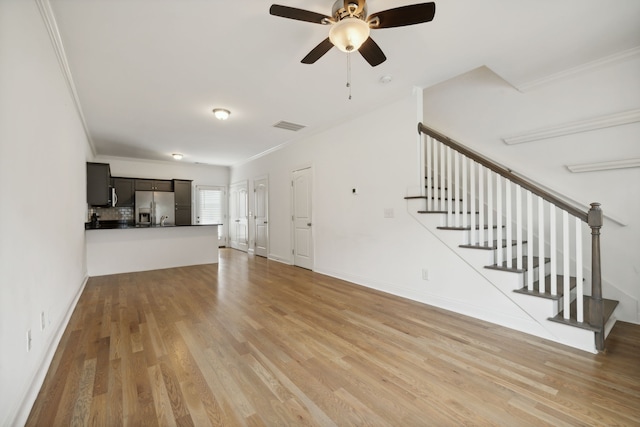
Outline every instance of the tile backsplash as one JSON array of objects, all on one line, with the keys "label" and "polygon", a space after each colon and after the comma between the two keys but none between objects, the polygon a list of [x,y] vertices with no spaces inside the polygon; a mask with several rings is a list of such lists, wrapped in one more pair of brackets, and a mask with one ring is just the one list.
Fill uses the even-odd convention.
[{"label": "tile backsplash", "polygon": [[88,210],[88,221],[91,221],[91,217],[95,212],[99,217],[100,221],[134,221],[134,208],[130,207],[114,207],[108,208],[90,207]]}]

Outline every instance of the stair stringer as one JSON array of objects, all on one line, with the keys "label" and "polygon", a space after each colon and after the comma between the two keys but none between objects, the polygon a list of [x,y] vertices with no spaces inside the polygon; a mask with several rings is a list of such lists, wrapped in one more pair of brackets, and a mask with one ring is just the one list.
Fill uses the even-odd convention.
[{"label": "stair stringer", "polygon": [[524,279],[524,274],[486,269],[485,266],[494,264],[494,251],[472,249],[458,247],[466,242],[468,231],[456,230],[441,230],[436,227],[445,226],[446,214],[417,214],[418,210],[423,209],[424,200],[416,199],[407,201],[408,213],[415,219],[429,232],[504,295],[531,320],[530,324],[504,324],[500,322],[495,322],[503,326],[586,351],[597,354],[594,332],[546,320],[558,313],[558,308],[562,306],[555,300],[534,297],[513,292],[515,290],[523,287]]}]

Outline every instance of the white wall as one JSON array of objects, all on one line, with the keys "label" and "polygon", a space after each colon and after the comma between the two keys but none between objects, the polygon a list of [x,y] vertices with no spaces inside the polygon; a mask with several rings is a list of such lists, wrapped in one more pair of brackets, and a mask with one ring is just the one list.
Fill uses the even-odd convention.
[{"label": "white wall", "polygon": [[[39,389],[58,342],[86,277],[83,224],[86,208],[85,161],[90,155],[87,141],[35,1],[1,1],[0,7],[0,339],[0,425],[23,425]],[[27,329],[32,331],[32,349],[27,353]],[[45,329],[41,330],[40,317],[45,312]]]},{"label": "white wall", "polygon": [[[313,234],[315,242],[315,271],[384,291],[519,329],[530,331],[538,326],[507,298],[408,214],[408,202],[403,199],[408,191],[415,192],[419,184],[417,156],[416,101],[413,95],[407,94],[401,100],[326,131],[308,137],[258,159],[232,168],[231,183],[247,179],[251,183],[256,176],[269,175],[269,212],[270,258],[292,263],[291,222],[291,172],[300,167],[311,166],[313,170]],[[394,218],[384,218],[385,209],[393,209]],[[422,268],[429,270],[429,281],[422,280]],[[355,186],[359,195],[353,195],[351,191]]]},{"label": "white wall", "polygon": [[[573,174],[565,166],[570,165],[628,159],[640,158],[640,122],[514,145],[506,145],[500,138],[537,129],[591,119],[640,108],[640,54],[632,56],[540,85],[524,92],[519,92],[487,68],[482,67],[428,89],[424,91],[424,123],[452,138],[551,189],[580,203],[587,211],[590,202],[601,202],[604,213],[623,222],[626,226],[607,218],[601,232],[604,291],[605,298],[620,300],[622,320],[640,323],[638,302],[640,298],[640,184],[640,168],[634,168]],[[590,236],[586,233],[583,239],[585,257],[591,257]],[[584,265],[591,266],[591,260],[587,258]]]}]

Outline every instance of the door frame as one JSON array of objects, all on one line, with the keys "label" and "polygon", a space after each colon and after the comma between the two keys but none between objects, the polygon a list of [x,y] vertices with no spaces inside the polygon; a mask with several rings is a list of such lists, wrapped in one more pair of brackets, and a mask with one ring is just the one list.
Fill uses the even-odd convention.
[{"label": "door frame", "polygon": [[[315,180],[314,173],[314,169],[312,164],[305,164],[291,170],[290,175],[290,214],[291,254],[290,263],[295,266],[295,249],[296,251],[295,221],[294,217],[295,213],[294,175],[296,171],[298,172],[309,168],[309,172],[311,181],[311,212],[312,224],[314,223],[314,196],[315,192],[314,185]],[[311,266],[310,270],[314,272],[315,264],[315,227],[311,225]]]},{"label": "door frame", "polygon": [[[228,198],[229,236],[229,245],[231,248],[239,250],[245,252],[249,252],[249,218],[250,214],[249,197],[249,180],[242,180],[237,182],[230,184],[228,194]],[[231,217],[232,201],[231,202],[232,193],[235,188],[241,188],[246,190],[246,214],[245,218],[246,224],[246,240],[244,243],[244,245],[236,243],[236,247],[234,247],[231,237],[232,237],[232,230],[234,218]]]},{"label": "door frame", "polygon": [[253,202],[253,210],[251,219],[252,223],[253,235],[251,240],[253,241],[253,250],[255,254],[257,250],[258,222],[257,224],[257,202],[256,181],[266,181],[266,188],[265,211],[267,221],[266,226],[266,242],[265,246],[266,254],[259,256],[269,257],[269,230],[270,224],[268,223],[269,219],[269,176],[265,174],[253,178],[252,183],[253,195],[254,193]]}]

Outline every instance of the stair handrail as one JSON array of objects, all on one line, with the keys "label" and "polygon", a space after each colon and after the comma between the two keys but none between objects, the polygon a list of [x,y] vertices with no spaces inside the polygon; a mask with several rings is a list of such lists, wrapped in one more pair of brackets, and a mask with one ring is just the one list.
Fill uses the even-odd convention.
[{"label": "stair handrail", "polygon": [[600,203],[593,202],[587,211],[570,204],[542,188],[516,174],[510,169],[504,167],[420,122],[418,126],[418,132],[429,136],[437,140],[441,143],[455,150],[485,167],[513,182],[586,223],[591,228],[592,240],[592,291],[589,323],[599,328],[600,332],[596,333],[596,348],[600,351],[604,351],[604,339],[605,335],[604,326],[604,303],[602,297],[601,259],[600,252],[600,230],[603,224],[603,213],[600,207]]},{"label": "stair handrail", "polygon": [[568,203],[549,192],[525,179],[511,170],[500,165],[472,150],[460,143],[421,123],[418,123],[418,132],[433,137],[445,145],[450,147],[487,168],[519,185],[569,213],[587,223],[588,214],[586,210],[582,210]]}]

